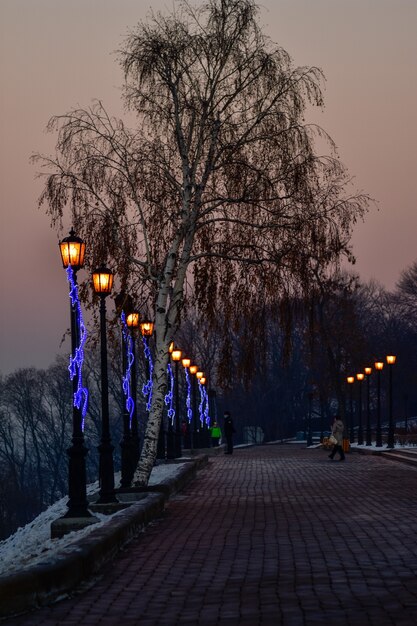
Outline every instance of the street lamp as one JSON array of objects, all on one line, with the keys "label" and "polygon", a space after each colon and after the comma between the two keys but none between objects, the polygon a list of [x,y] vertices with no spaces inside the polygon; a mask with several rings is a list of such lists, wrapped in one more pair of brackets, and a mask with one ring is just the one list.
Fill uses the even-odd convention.
[{"label": "street lamp", "polygon": [[[67,503],[67,511],[63,518],[82,518],[85,526],[98,520],[88,509],[88,502],[86,492],[86,456],[88,451],[84,444],[83,421],[81,406],[74,401],[78,393],[79,379],[79,373],[76,369],[73,373],[72,382],[73,400],[72,417],[72,444],[67,450],[69,461],[68,481],[69,485],[69,499]],[[77,357],[78,345],[80,337],[80,329],[78,308],[75,295],[78,296],[77,279],[77,273],[84,265],[85,250],[86,246],[83,240],[75,235],[75,230],[71,229],[68,237],[59,242],[60,253],[63,266],[69,273],[72,269],[72,282],[70,308],[71,340],[71,362],[75,364]],[[62,536],[66,531],[62,529],[58,521],[52,523],[52,537]]]},{"label": "street lamp", "polygon": [[392,355],[388,355],[386,358],[387,363],[389,367],[389,424],[387,446],[389,448],[394,448],[395,445],[394,438],[393,408],[392,379],[392,367],[396,361],[396,356]]},{"label": "street lamp", "polygon": [[[137,380],[136,357],[136,339],[135,335],[140,323],[140,314],[136,311],[130,311],[126,316],[126,324],[130,331],[130,338],[128,335],[123,343],[123,367],[126,371],[128,364],[128,360],[130,357],[130,378],[126,382],[130,384],[132,407],[131,417],[125,410],[124,415],[124,435],[122,445],[122,472],[121,485],[124,489],[130,487],[138,461],[139,455],[139,440],[137,410]],[[128,356],[129,350],[127,344],[130,344],[131,352]]]},{"label": "street lamp", "polygon": [[353,421],[354,423],[353,408],[353,384],[355,381],[355,377],[353,376],[348,376],[346,380],[347,380],[348,385],[350,392],[350,425],[349,423],[350,429],[350,443],[354,443],[354,426]]},{"label": "street lamp", "polygon": [[199,368],[194,364],[189,366],[189,371],[192,376],[192,404],[193,420],[192,443],[193,448],[201,448],[199,421],[197,418],[196,385],[196,374]]},{"label": "street lamp", "polygon": [[[204,420],[201,414],[201,409],[199,409],[198,421],[199,427],[199,444],[202,449],[208,446],[208,431],[204,422]],[[202,381],[205,377],[204,372],[200,370],[198,370],[195,375],[196,379],[200,385],[203,384]],[[200,394],[200,408],[202,405],[202,396],[201,398],[202,392],[201,387],[199,386]]]},{"label": "street lamp", "polygon": [[370,415],[370,378],[372,371],[372,367],[364,367],[364,371],[366,375],[367,387],[367,411],[366,434],[366,446],[371,446],[372,444],[371,422]]},{"label": "street lamp", "polygon": [[201,389],[206,386],[207,380],[206,376],[204,374],[198,378],[200,385],[200,391],[202,399],[202,447],[210,447],[210,437],[209,426],[206,421],[205,416],[205,408],[209,408],[205,404],[208,399],[205,389]]},{"label": "street lamp", "polygon": [[308,395],[308,420],[307,441],[307,447],[312,446],[313,441],[312,438],[312,405],[314,397],[314,393],[310,392]]},{"label": "street lamp", "polygon": [[358,415],[358,445],[363,445],[363,439],[362,416],[362,383],[365,377],[364,373],[357,373],[356,377],[359,382],[359,392]]},{"label": "street lamp", "polygon": [[101,394],[102,416],[101,442],[98,447],[99,453],[99,477],[100,487],[98,504],[104,504],[118,502],[115,495],[114,486],[113,447],[111,443],[109,417],[108,380],[107,355],[106,320],[106,297],[111,293],[113,284],[113,274],[107,267],[102,266],[94,271],[92,275],[94,292],[100,297],[100,330],[101,352]]},{"label": "street lamp", "polygon": [[384,366],[383,362],[378,361],[374,363],[375,368],[377,372],[377,415],[376,438],[376,447],[382,447],[381,421],[381,372]]},{"label": "street lamp", "polygon": [[178,368],[182,355],[182,350],[174,349],[171,354],[172,359],[175,364],[175,458],[179,458],[182,456],[181,443],[181,435],[180,418],[179,411],[180,413],[179,400],[179,373]]},{"label": "street lamp", "polygon": [[182,358],[182,366],[183,364],[186,380],[187,389],[186,396],[186,430],[184,436],[184,447],[192,449],[192,439],[190,430],[190,426],[192,417],[191,400],[191,385],[189,373],[189,369],[191,365],[191,359],[187,358]]}]

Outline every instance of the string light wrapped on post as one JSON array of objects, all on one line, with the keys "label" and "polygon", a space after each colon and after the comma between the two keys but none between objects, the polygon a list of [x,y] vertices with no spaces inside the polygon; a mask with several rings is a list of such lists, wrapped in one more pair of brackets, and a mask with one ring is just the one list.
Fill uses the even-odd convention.
[{"label": "string light wrapped on post", "polygon": [[147,320],[140,323],[140,327],[142,336],[145,357],[148,362],[148,381],[144,384],[142,388],[142,392],[147,401],[146,407],[147,411],[150,411],[152,401],[153,383],[153,369],[154,369],[151,351],[149,347],[148,340],[152,335],[154,327],[154,323]]},{"label": "string light wrapped on post", "polygon": [[100,487],[98,503],[103,504],[118,502],[114,489],[114,475],[113,452],[114,448],[111,443],[109,412],[108,375],[107,350],[106,323],[106,297],[111,293],[113,285],[113,272],[102,265],[101,267],[94,271],[92,275],[94,291],[100,298],[100,320],[101,352],[101,407],[102,411],[101,420],[102,427],[101,432],[101,440],[98,448],[100,457],[99,464],[99,473]]},{"label": "string light wrapped on post", "polygon": [[126,316],[123,310],[121,315],[122,333],[124,343],[126,359],[126,368],[122,378],[122,386],[125,397],[125,403],[126,409],[129,415],[129,428],[131,431],[132,424],[132,420],[135,404],[131,394],[131,372],[134,361],[133,346],[133,341],[129,327],[133,327],[136,317],[132,317],[139,314],[129,314],[126,319]]},{"label": "string light wrapped on post", "polygon": [[178,366],[182,356],[182,351],[174,348],[171,354],[171,357],[175,364],[175,458],[179,458],[182,456],[181,433],[180,415],[179,394],[179,375]]},{"label": "string light wrapped on post", "polygon": [[84,241],[75,235],[75,231],[71,229],[69,236],[59,242],[60,256],[69,284],[71,335],[71,353],[69,363],[69,371],[72,384],[72,434],[71,445],[67,450],[69,462],[68,473],[68,488],[69,498],[67,502],[67,511],[62,517],[52,522],[51,527],[51,538],[58,538],[75,529],[68,523],[69,519],[77,519],[76,526],[78,528],[99,521],[88,509],[88,503],[86,489],[86,458],[88,451],[84,444],[84,430],[88,399],[88,392],[82,382],[82,368],[84,357],[84,347],[87,335],[83,320],[77,285],[77,271],[83,268],[86,248]]}]

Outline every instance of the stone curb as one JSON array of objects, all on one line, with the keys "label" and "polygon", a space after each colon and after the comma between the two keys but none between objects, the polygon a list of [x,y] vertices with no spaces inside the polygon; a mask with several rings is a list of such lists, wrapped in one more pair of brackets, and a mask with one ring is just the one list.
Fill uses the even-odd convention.
[{"label": "stone curb", "polygon": [[187,461],[185,467],[180,468],[176,476],[166,479],[159,484],[148,487],[144,498],[121,511],[107,523],[91,532],[86,536],[71,544],[43,561],[24,570],[0,577],[0,620],[12,615],[19,614],[51,603],[72,590],[79,584],[98,572],[104,564],[113,559],[124,545],[139,534],[144,526],[161,515],[170,496],[180,491],[195,478],[197,471],[209,463],[206,455]]}]

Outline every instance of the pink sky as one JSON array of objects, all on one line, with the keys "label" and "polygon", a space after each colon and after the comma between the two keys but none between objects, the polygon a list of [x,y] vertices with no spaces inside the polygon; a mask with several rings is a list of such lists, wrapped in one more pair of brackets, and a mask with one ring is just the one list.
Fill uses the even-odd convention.
[{"label": "pink sky", "polygon": [[[122,77],[114,54],[130,27],[145,16],[151,7],[155,10],[173,6],[168,0],[0,0],[0,117],[1,131],[0,154],[1,245],[0,282],[2,296],[0,318],[0,372],[7,373],[18,367],[49,365],[59,351],[65,354],[69,346],[59,349],[60,340],[68,324],[69,309],[67,283],[59,258],[56,233],[50,229],[48,218],[36,208],[41,185],[35,178],[36,170],[28,161],[34,151],[53,152],[56,137],[44,133],[48,119],[77,105],[88,106],[94,98],[102,99],[108,110],[116,115],[123,115],[119,93]],[[322,68],[327,78],[324,113],[314,112],[314,120],[326,129],[338,145],[341,158],[355,178],[355,186],[378,200],[378,209],[372,208],[365,221],[354,228],[353,247],[358,261],[356,268],[363,280],[375,279],[390,289],[394,287],[401,271],[416,260],[417,190],[416,147],[417,143],[417,0],[264,0],[261,5],[261,21],[270,37],[289,52],[297,65],[315,65]]]}]

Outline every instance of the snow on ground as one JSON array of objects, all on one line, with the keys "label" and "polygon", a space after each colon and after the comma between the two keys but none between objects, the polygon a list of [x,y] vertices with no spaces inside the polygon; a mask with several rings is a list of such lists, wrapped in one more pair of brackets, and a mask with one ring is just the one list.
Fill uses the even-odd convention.
[{"label": "snow on ground", "polygon": [[[93,530],[103,525],[110,519],[117,516],[119,512],[109,515],[94,513],[100,521],[81,530],[72,532],[59,539],[50,539],[50,526],[52,522],[66,513],[68,496],[65,496],[39,515],[24,527],[20,527],[13,535],[0,542],[0,576],[14,572],[35,564],[58,551],[63,551],[78,539],[87,535]],[[170,477],[174,476],[186,463],[177,463],[154,466],[150,477],[149,485],[157,484]],[[99,483],[97,481],[87,486],[87,496],[99,492]],[[120,473],[116,473],[115,478],[115,485],[120,483]]]}]

